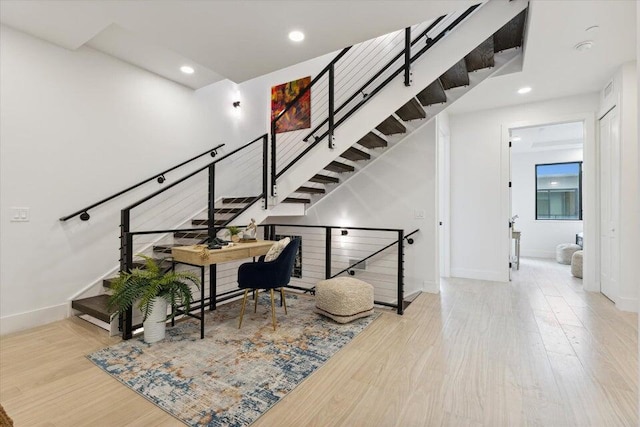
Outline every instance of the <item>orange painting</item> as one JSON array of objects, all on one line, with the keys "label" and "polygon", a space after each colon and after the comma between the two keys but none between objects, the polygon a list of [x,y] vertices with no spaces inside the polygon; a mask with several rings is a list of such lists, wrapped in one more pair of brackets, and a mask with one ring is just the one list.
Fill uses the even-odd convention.
[{"label": "orange painting", "polygon": [[[292,105],[276,123],[276,133],[280,133],[302,129],[311,127],[311,117],[310,103],[311,89],[308,89],[294,105]],[[284,110],[287,104],[291,102],[306,88],[310,85],[311,78],[310,76],[275,86],[271,87],[271,117],[272,121]]]}]

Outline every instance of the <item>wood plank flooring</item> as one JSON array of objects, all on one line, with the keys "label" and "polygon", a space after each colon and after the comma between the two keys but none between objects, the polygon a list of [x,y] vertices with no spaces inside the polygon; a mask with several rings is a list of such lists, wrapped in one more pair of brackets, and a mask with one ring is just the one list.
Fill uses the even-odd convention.
[{"label": "wood plank flooring", "polygon": [[[603,295],[583,292],[580,280],[571,277],[569,267],[543,260],[525,259],[509,284],[472,280],[451,279],[443,283],[441,295],[421,294],[402,316],[386,313],[253,425],[261,426],[637,426],[638,392],[637,315],[620,312]],[[173,426],[182,424],[94,366],[84,355],[117,341],[87,322],[74,318],[0,338],[0,401],[18,426]]]}]

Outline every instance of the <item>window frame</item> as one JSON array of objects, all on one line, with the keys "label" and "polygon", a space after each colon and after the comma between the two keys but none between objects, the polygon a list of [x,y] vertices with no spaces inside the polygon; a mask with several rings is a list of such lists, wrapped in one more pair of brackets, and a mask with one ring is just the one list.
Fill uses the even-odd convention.
[{"label": "window frame", "polygon": [[[583,161],[571,161],[567,162],[545,163],[539,164],[535,164],[534,169],[535,193],[534,192],[535,202],[535,209],[534,216],[536,221],[582,221],[583,219],[582,199],[583,195],[582,188],[582,179]],[[579,200],[578,207],[578,219],[558,218],[539,218],[538,215],[538,173],[537,175],[538,166],[544,166],[565,165],[568,164],[578,164],[579,168],[578,177],[578,196]]]}]

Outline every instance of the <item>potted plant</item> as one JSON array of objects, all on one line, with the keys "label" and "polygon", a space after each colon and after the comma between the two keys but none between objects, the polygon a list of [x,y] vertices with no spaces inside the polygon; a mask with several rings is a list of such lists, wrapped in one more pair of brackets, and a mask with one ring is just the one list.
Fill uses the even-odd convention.
[{"label": "potted plant", "polygon": [[193,298],[190,286],[192,284],[199,288],[200,284],[199,278],[193,274],[188,272],[163,271],[154,259],[144,255],[139,254],[145,261],[145,269],[136,268],[129,272],[121,272],[112,285],[113,293],[109,300],[109,306],[122,314],[135,304],[143,312],[144,341],[148,343],[156,342],[165,338],[166,321],[173,318],[176,314],[172,311],[167,317],[167,304],[184,306],[185,311],[188,311]]},{"label": "potted plant", "polygon": [[239,227],[235,226],[228,226],[227,229],[230,235],[230,240],[233,242],[237,243],[240,239],[239,233],[241,231]]}]

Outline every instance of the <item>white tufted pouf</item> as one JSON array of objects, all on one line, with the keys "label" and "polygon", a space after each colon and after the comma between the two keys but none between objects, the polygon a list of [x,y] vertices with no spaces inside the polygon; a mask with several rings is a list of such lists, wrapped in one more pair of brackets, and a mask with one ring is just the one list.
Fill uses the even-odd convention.
[{"label": "white tufted pouf", "polygon": [[559,263],[568,265],[571,264],[572,255],[577,251],[582,249],[579,245],[570,243],[563,244],[559,244],[556,248],[556,261]]},{"label": "white tufted pouf", "polygon": [[583,278],[583,253],[582,249],[577,251],[572,254],[571,265],[571,271],[572,275],[578,278]]},{"label": "white tufted pouf", "polygon": [[348,277],[338,277],[318,282],[316,286],[316,305],[315,312],[330,318],[339,323],[347,323],[353,320],[373,314],[374,294],[373,286],[367,283],[357,279]]}]

